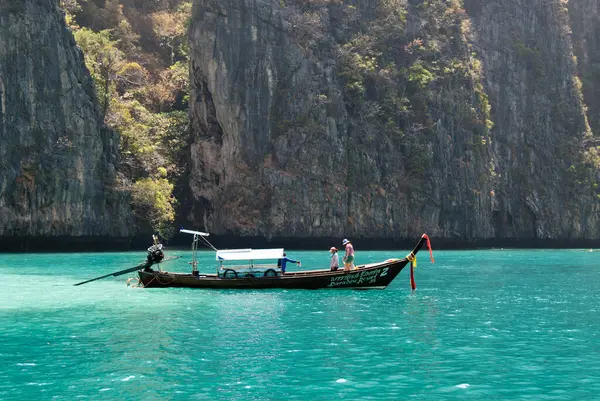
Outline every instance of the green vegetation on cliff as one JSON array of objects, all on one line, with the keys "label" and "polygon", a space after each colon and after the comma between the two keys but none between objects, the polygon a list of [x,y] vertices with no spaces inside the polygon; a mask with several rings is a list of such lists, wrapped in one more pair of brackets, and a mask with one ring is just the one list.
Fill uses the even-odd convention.
[{"label": "green vegetation on cliff", "polygon": [[[190,44],[193,79],[192,125],[198,127],[193,148],[202,159],[195,167],[191,181],[199,204],[199,223],[215,225],[224,231],[273,236],[369,235],[383,237],[411,236],[431,226],[470,237],[493,236],[491,225],[477,225],[475,221],[490,217],[497,174],[492,149],[494,143],[492,109],[485,80],[481,55],[472,45],[471,25],[462,1],[422,1],[388,0],[360,1],[312,0],[260,1],[261,7],[251,0],[196,0],[191,36],[199,39]],[[251,188],[267,188],[259,199],[239,183],[243,182]],[[221,157],[202,157],[222,150]],[[245,212],[237,204],[248,205],[252,213]]]},{"label": "green vegetation on cliff", "polygon": [[165,236],[170,235],[175,217],[174,209],[177,202],[174,193],[175,186],[184,186],[187,138],[189,134],[188,107],[189,81],[186,30],[191,13],[191,3],[186,1],[154,1],[149,4],[126,0],[61,0],[66,13],[66,20],[74,33],[75,39],[84,53],[86,65],[95,83],[98,99],[106,124],[120,134],[121,162],[119,168],[121,188],[132,193],[132,208],[139,220],[141,232],[150,228]]},{"label": "green vegetation on cliff", "polygon": [[[586,119],[586,107],[581,98],[582,86],[574,59],[567,5],[575,2],[516,0],[509,4],[479,0],[194,0],[195,13],[191,27],[190,57],[193,68],[191,114],[193,133],[191,185],[197,205],[196,222],[228,234],[307,237],[334,235],[405,238],[427,231],[446,238],[569,238],[598,235],[598,198],[592,190],[597,153]],[[582,0],[586,23],[582,24],[579,54],[591,80],[595,57],[584,50],[595,40],[598,17],[597,1]]]},{"label": "green vegetation on cliff", "polygon": [[[348,7],[341,24],[346,30],[340,50],[339,75],[344,82],[345,97],[353,115],[367,116],[366,122],[374,127],[373,131],[386,132],[400,144],[406,146],[406,155],[424,154],[424,145],[432,140],[430,136],[436,130],[442,116],[453,119],[452,124],[460,127],[462,137],[474,137],[468,141],[474,150],[490,142],[491,108],[483,86],[481,64],[470,44],[470,21],[460,1],[431,0],[412,5],[404,0],[378,0],[373,10],[364,11],[358,18],[356,8]],[[410,174],[422,174],[425,169],[431,167],[426,157],[406,166]],[[359,121],[363,127],[365,120]]]},{"label": "green vegetation on cliff", "polygon": [[[585,49],[597,46],[597,32],[586,29],[599,17],[584,15],[586,7],[555,0],[540,4],[532,0],[515,0],[513,6],[479,0],[194,0],[194,17],[190,0],[62,0],[67,20],[85,54],[105,123],[120,134],[120,185],[130,194],[142,231],[152,228],[166,235],[174,219],[191,216],[194,224],[217,233],[276,236],[371,235],[381,237],[406,237],[427,230],[444,237],[471,238],[515,237],[550,238],[595,234],[597,225],[587,219],[597,210],[599,146],[586,119],[589,109],[592,128],[598,125],[595,82],[596,56]],[[588,21],[571,31],[569,15]],[[189,20],[193,43],[186,43]],[[188,114],[189,91],[193,93]],[[181,191],[189,184],[191,194]]]}]

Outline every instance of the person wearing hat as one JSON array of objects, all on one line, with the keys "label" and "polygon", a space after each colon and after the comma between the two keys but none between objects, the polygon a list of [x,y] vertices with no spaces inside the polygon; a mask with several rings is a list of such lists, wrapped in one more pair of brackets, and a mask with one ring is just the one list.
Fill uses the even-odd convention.
[{"label": "person wearing hat", "polygon": [[349,271],[356,268],[354,265],[354,249],[351,243],[348,239],[343,239],[342,243],[345,247],[345,255],[343,258],[344,265],[344,269],[345,271]]},{"label": "person wearing hat", "polygon": [[330,250],[331,255],[330,266],[330,270],[333,271],[337,271],[339,267],[339,264],[338,249],[334,247],[331,247]]},{"label": "person wearing hat", "polygon": [[285,251],[283,254],[284,258],[278,259],[278,262],[277,267],[281,269],[281,275],[285,274],[286,270],[287,262],[296,263],[299,267],[301,264],[301,262],[287,258]]}]

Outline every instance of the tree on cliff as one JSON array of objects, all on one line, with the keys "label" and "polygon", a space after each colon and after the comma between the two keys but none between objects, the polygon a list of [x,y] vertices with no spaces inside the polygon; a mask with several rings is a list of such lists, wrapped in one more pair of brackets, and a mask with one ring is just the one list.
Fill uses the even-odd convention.
[{"label": "tree on cliff", "polygon": [[177,200],[173,195],[174,189],[185,185],[180,179],[184,168],[181,163],[188,141],[189,124],[187,110],[189,83],[186,43],[186,27],[191,14],[191,3],[184,1],[156,1],[149,5],[127,0],[108,0],[102,3],[92,1],[72,0],[62,0],[68,22],[80,47],[84,53],[87,67],[94,80],[99,102],[106,124],[120,134],[121,161],[119,171],[123,180],[122,185],[130,190],[132,195],[132,209],[141,222],[146,222],[164,237],[171,234]]},{"label": "tree on cliff", "polygon": [[116,46],[116,41],[111,40],[109,31],[105,30],[104,31],[96,32],[86,28],[81,28],[74,32],[75,38],[78,44],[85,54],[85,59],[86,65],[95,82],[102,111],[103,118],[105,118],[107,113],[110,102],[115,89],[115,83],[119,69],[123,59],[123,53]]},{"label": "tree on cliff", "polygon": [[174,12],[166,11],[162,11],[154,13],[151,16],[154,32],[161,42],[161,44],[169,48],[170,52],[170,64],[175,63],[175,55],[177,42],[182,43],[187,31],[188,20],[189,20],[191,13],[191,3],[184,3]]},{"label": "tree on cliff", "polygon": [[[174,220],[175,216],[174,206],[176,202],[172,195],[173,189],[173,184],[159,174],[158,176],[145,178],[136,181],[132,188],[132,195],[134,202],[134,212],[139,216],[145,216],[155,230],[163,237],[168,238],[173,234],[174,230],[171,224]],[[166,175],[166,170],[162,170],[163,174]]]}]

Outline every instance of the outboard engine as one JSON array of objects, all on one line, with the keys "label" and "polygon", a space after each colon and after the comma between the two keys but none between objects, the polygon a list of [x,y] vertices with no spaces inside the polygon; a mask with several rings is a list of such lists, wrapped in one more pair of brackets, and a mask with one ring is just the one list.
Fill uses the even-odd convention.
[{"label": "outboard engine", "polygon": [[154,263],[160,263],[164,258],[164,254],[162,250],[162,244],[158,244],[158,248],[151,251],[149,249],[149,255]]},{"label": "outboard engine", "polygon": [[153,245],[147,249],[148,251],[146,263],[144,270],[148,271],[152,271],[151,266],[156,263],[160,263],[164,258],[164,254],[162,250],[162,245],[158,241],[158,237],[153,234]]}]

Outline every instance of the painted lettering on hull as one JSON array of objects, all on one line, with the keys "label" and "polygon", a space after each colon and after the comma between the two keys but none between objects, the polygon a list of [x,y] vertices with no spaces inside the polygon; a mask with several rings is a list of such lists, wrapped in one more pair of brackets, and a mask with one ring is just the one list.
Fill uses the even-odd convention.
[{"label": "painted lettering on hull", "polygon": [[340,276],[335,276],[330,279],[330,282],[327,287],[355,286],[360,285],[371,284],[376,283],[377,278],[382,269],[380,268],[372,270],[359,272],[355,273],[350,273]]}]

